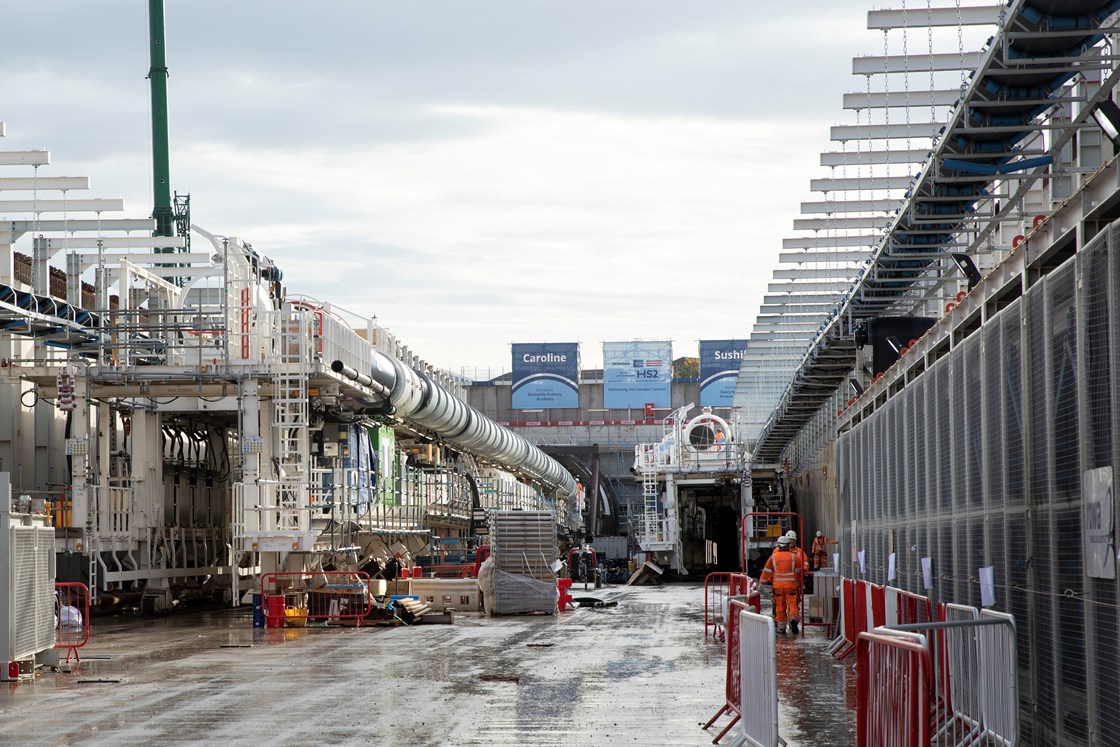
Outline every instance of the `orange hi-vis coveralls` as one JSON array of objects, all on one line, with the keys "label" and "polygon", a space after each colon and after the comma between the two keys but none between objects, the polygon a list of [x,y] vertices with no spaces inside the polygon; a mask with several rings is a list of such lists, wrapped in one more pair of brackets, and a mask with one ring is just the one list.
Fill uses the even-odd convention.
[{"label": "orange hi-vis coveralls", "polygon": [[815,569],[821,569],[829,566],[827,546],[831,544],[838,544],[838,542],[822,535],[814,538],[811,550]]},{"label": "orange hi-vis coveralls", "polygon": [[798,600],[800,593],[803,569],[795,553],[787,549],[779,547],[774,550],[764,567],[760,579],[762,583],[772,583],[774,600],[775,622],[779,625],[785,624],[788,618],[795,617],[800,619]]},{"label": "orange hi-vis coveralls", "polygon": [[795,560],[803,574],[807,574],[810,570],[808,555],[798,546],[792,545],[790,548],[790,552],[795,556]]}]

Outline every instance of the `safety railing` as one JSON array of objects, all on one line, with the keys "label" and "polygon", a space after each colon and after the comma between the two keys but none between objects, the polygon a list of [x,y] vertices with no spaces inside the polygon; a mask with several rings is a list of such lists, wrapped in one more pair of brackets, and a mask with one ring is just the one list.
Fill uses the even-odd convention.
[{"label": "safety railing", "polygon": [[[966,745],[1018,745],[1019,735],[1018,679],[1014,617],[1008,614],[952,604],[941,605],[941,620],[889,624],[857,632],[856,643],[859,690],[857,698],[857,734],[859,745],[962,747]],[[901,618],[933,612],[930,600],[889,589],[896,593],[883,595],[900,602],[897,610],[887,609]],[[874,591],[872,584],[853,582],[854,616],[858,621],[860,587]],[[923,653],[920,662],[913,657],[916,645]],[[917,597],[906,605],[907,596]]]},{"label": "safety railing", "polygon": [[825,628],[827,637],[834,635],[839,609],[839,577],[835,570],[829,569],[816,570],[812,575],[813,582],[812,593],[806,597],[807,609],[803,609],[804,625],[809,626],[817,626]]},{"label": "safety railing", "polygon": [[741,677],[741,631],[738,616],[733,614],[728,617],[726,625],[726,658],[724,703],[716,713],[704,724],[703,729],[707,730],[726,713],[733,714],[731,721],[722,729],[712,741],[715,745],[740,721],[741,695],[742,682]]},{"label": "safety railing", "polygon": [[718,640],[724,640],[725,627],[729,609],[729,598],[737,596],[748,596],[748,603],[756,612],[760,612],[761,598],[755,581],[745,574],[728,572],[712,572],[705,577],[704,588],[704,622],[705,638],[711,630],[712,636]]},{"label": "safety railing", "polygon": [[56,642],[53,648],[67,651],[65,662],[69,664],[72,657],[76,663],[81,661],[77,650],[88,643],[90,634],[89,607],[90,594],[89,589],[85,584],[72,582],[55,582],[56,604],[55,612],[56,624]]},{"label": "safety railing", "polygon": [[872,632],[861,632],[856,640],[857,672],[857,747],[914,747],[930,745],[932,662],[928,646],[923,636],[915,634],[898,634],[883,629]]},{"label": "safety railing", "polygon": [[302,627],[310,621],[332,622],[360,626],[372,609],[368,573],[332,571],[327,572],[275,572],[262,575],[261,589],[266,627]]},{"label": "safety railing", "polygon": [[935,736],[937,745],[1017,744],[1019,731],[1018,725],[1017,664],[1014,617],[1010,615],[956,604],[945,604],[943,622],[896,626],[897,629],[935,631],[934,644],[942,646],[939,685],[941,703]]},{"label": "safety railing", "polygon": [[859,634],[883,625],[897,623],[897,617],[887,620],[886,587],[871,584],[865,581],[846,579],[841,579],[841,626],[840,635],[830,646],[830,652],[836,658],[842,660],[855,651]]},{"label": "safety railing", "polygon": [[748,605],[735,599],[731,604],[731,614],[739,618],[740,658],[739,674],[741,678],[739,689],[741,699],[739,711],[741,727],[731,747],[746,745],[753,747],[776,747],[787,744],[778,731],[778,698],[776,624],[772,618],[749,610]]},{"label": "safety railing", "polygon": [[855,651],[857,636],[855,625],[854,600],[856,580],[847,578],[841,578],[839,595],[840,601],[840,624],[838,634],[829,647],[829,653],[839,660],[845,659]]}]

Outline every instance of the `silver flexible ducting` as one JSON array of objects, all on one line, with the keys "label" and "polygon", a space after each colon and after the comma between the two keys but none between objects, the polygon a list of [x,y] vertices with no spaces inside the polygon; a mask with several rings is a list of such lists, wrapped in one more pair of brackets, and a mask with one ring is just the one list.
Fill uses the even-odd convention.
[{"label": "silver flexible ducting", "polygon": [[577,489],[575,480],[563,466],[521,436],[495,422],[444,389],[425,375],[406,367],[399,361],[374,351],[371,355],[370,372],[367,376],[337,360],[331,364],[332,371],[363,385],[386,397],[398,417],[406,422],[428,428],[458,448],[490,460],[515,471],[523,472],[568,496],[574,495]]}]

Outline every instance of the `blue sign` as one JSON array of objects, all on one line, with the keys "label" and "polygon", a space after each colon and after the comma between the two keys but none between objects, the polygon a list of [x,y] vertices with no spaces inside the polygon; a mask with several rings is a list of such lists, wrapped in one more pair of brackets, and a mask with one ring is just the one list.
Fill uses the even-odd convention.
[{"label": "blue sign", "polygon": [[707,341],[701,340],[699,344],[700,364],[700,406],[725,407],[732,407],[734,391],[741,362],[745,356],[748,340],[717,340]]},{"label": "blue sign", "polygon": [[631,342],[607,342],[603,343],[604,379],[604,407],[610,409],[644,408],[648,403],[659,408],[671,408],[672,351],[670,341],[635,341]]},{"label": "blue sign", "polygon": [[516,409],[579,408],[579,368],[578,343],[513,343],[511,408]]}]

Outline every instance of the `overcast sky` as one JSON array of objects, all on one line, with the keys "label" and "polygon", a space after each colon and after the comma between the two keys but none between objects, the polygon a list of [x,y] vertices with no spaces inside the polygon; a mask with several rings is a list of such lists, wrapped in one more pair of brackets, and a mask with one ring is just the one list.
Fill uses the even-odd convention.
[{"label": "overcast sky", "polygon": [[[882,53],[882,35],[867,30],[864,0],[804,0],[795,4],[753,0],[456,0],[287,2],[170,0],[167,10],[172,189],[191,195],[192,221],[215,234],[242,236],[283,268],[290,293],[309,295],[379,322],[432,364],[455,371],[474,367],[509,370],[512,342],[580,342],[584,367],[600,366],[602,341],[672,339],[674,356],[696,355],[698,340],[748,336],[782,243],[809,192],[831,124],[853,123],[841,107],[842,94],[864,86],[850,74],[852,55]],[[91,177],[91,197],[124,197],[130,218],[151,212],[147,13],[143,0],[54,0],[5,8],[5,41],[0,46],[0,118],[8,127],[0,150],[48,149],[53,163],[42,175]]]}]

